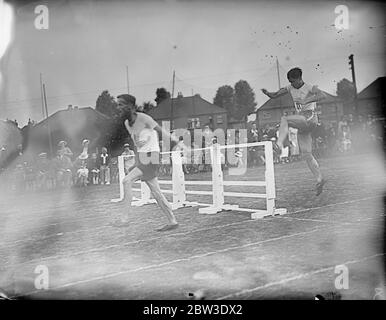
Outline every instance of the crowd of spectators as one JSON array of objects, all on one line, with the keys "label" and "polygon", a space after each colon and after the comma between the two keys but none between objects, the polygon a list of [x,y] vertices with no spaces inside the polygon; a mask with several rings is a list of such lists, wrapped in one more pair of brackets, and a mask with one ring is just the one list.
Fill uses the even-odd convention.
[{"label": "crowd of spectators", "polygon": [[19,146],[19,154],[9,167],[5,168],[0,168],[2,176],[1,186],[15,191],[42,190],[76,187],[84,187],[90,185],[110,185],[111,182],[116,182],[118,177],[118,170],[116,158],[111,158],[105,147],[102,147],[100,152],[97,151],[89,153],[89,140],[85,139],[82,143],[83,151],[76,157],[65,141],[59,141],[57,145],[57,150],[54,157],[50,159],[45,152],[34,155],[23,153],[22,146]]},{"label": "crowd of spectators", "polygon": [[[111,156],[106,148],[89,153],[89,141],[85,139],[82,143],[83,151],[76,157],[65,141],[58,141],[55,157],[50,159],[46,153],[37,154],[33,156],[24,154],[21,144],[18,148],[18,154],[10,169],[5,172],[4,168],[0,168],[2,172],[2,185],[13,190],[42,190],[93,185],[109,185],[118,181],[118,158]],[[360,115],[356,118],[351,114],[342,116],[338,123],[326,123],[320,122],[313,132],[314,154],[319,158],[343,154],[362,153],[380,145],[385,123],[374,119],[370,114],[366,117]],[[184,145],[183,136],[175,148],[181,152],[183,169],[186,174],[192,174],[211,171],[211,152],[207,148],[217,142],[217,138],[213,136],[209,126],[205,126],[203,131],[204,139],[199,145],[193,141],[189,147]],[[245,165],[252,167],[263,165],[265,161],[265,155],[263,146],[251,146],[246,148],[236,149],[231,163],[223,151],[223,169],[236,166]],[[274,163],[286,163],[300,160],[300,152],[297,141],[297,129],[289,128],[288,146],[284,148],[281,154],[277,154],[274,147]],[[254,122],[248,130],[246,143],[265,141],[277,142],[279,124],[271,124],[259,129]],[[122,147],[122,155],[129,156],[124,158],[124,171],[126,175],[135,164],[135,153],[126,142]],[[170,176],[172,171],[171,158],[162,156],[159,172],[160,176]],[[235,144],[239,143],[239,139],[236,134]],[[0,158],[2,152],[5,148],[0,148]],[[162,139],[159,147],[162,151]],[[190,153],[189,149],[195,151]]]}]

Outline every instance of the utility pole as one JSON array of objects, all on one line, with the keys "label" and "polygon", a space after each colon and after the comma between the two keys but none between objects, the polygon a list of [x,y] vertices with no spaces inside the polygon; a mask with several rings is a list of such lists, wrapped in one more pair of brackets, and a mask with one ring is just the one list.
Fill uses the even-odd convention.
[{"label": "utility pole", "polygon": [[354,60],[354,56],[352,53],[349,57],[349,63],[348,61],[351,70],[352,76],[352,80],[354,87],[354,102],[355,108],[354,112],[357,117],[358,115],[358,108],[357,91],[356,80],[355,75]]},{"label": "utility pole", "polygon": [[40,73],[40,90],[41,98],[42,110],[43,120],[45,117],[45,109],[44,105],[43,90],[42,75],[42,73]]},{"label": "utility pole", "polygon": [[[277,70],[278,84],[278,90],[280,90],[281,86],[280,80],[279,65],[279,64],[277,56],[276,57],[276,66]],[[279,97],[279,102],[281,114],[283,115],[282,105],[281,101],[281,97]]]},{"label": "utility pole", "polygon": [[129,86],[129,77],[128,66],[126,66],[126,74],[127,88],[127,93],[129,94],[130,93]]},{"label": "utility pole", "polygon": [[173,79],[172,88],[171,105],[171,116],[170,125],[170,129],[173,130],[173,115],[174,117],[173,113],[174,109],[173,111],[173,100],[174,96],[175,80],[175,71],[173,71]]},{"label": "utility pole", "polygon": [[51,158],[53,155],[53,148],[52,143],[51,132],[48,117],[48,111],[46,95],[45,85],[43,82],[43,93],[46,116],[46,119],[48,131],[48,136],[50,152]]}]

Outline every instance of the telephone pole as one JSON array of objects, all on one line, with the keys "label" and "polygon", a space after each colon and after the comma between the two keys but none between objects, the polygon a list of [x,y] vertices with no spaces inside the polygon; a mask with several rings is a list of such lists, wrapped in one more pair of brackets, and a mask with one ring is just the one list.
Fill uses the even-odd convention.
[{"label": "telephone pole", "polygon": [[127,91],[128,95],[130,93],[129,86],[129,75],[128,66],[126,66],[126,77],[127,87]]},{"label": "telephone pole", "polygon": [[45,85],[43,82],[43,93],[44,103],[46,115],[46,119],[48,132],[48,136],[50,152],[51,158],[53,155],[53,149],[52,142],[51,131],[49,123],[48,114],[47,100],[46,95]]},{"label": "telephone pole", "polygon": [[173,130],[173,101],[174,96],[175,80],[175,71],[173,71],[173,77],[172,88],[171,105],[171,116],[170,125],[170,129]]},{"label": "telephone pole", "polygon": [[[279,65],[279,64],[277,56],[276,57],[276,66],[277,70],[278,84],[278,90],[280,90],[281,86],[280,80]],[[281,101],[281,97],[279,97],[279,102],[281,114],[283,115],[282,105]]]},{"label": "telephone pole", "polygon": [[352,80],[354,87],[354,102],[355,108],[354,112],[357,117],[358,115],[358,106],[357,93],[357,89],[355,73],[354,60],[354,56],[352,53],[349,57],[349,63],[348,61],[351,70],[352,76]]},{"label": "telephone pole", "polygon": [[42,110],[43,120],[45,117],[45,108],[44,104],[43,89],[42,74],[41,72],[40,75],[40,90],[41,98]]}]

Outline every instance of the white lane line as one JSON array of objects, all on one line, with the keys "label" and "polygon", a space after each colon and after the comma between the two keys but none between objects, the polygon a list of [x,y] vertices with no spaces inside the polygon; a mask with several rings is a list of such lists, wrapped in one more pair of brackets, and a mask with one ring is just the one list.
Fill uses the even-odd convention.
[{"label": "white lane line", "polygon": [[167,235],[150,238],[135,240],[119,244],[116,244],[99,248],[81,251],[64,255],[51,256],[40,258],[34,259],[18,264],[14,265],[10,265],[4,264],[1,266],[17,267],[35,262],[39,262],[48,260],[52,260],[71,257],[83,254],[93,253],[126,246],[140,243],[144,242],[148,242],[174,236],[185,236],[189,234],[223,228],[236,225],[242,224],[246,222],[254,222],[258,220],[252,220],[248,220],[240,221],[222,225],[210,227],[211,228],[204,228],[193,230],[192,231],[175,233]]},{"label": "white lane line", "polygon": [[[222,228],[234,225],[255,222],[262,220],[253,220],[249,219],[243,221],[207,228],[198,229],[186,232],[175,233],[163,236],[146,239],[132,241],[121,244],[117,244],[104,247],[77,252],[65,255],[60,255],[45,257],[39,259],[35,259],[19,264],[15,266],[24,265],[33,262],[52,259],[58,259],[66,257],[70,257],[82,254],[97,252],[115,248],[123,247],[129,245],[144,242],[157,240],[168,237],[173,236],[187,235],[193,233],[215,229]],[[300,213],[334,206],[347,204],[379,198],[384,196],[372,196],[374,197],[369,197],[358,199],[337,203],[316,207],[298,210],[288,214]],[[267,217],[263,220],[274,219],[278,217]],[[147,221],[140,224],[136,224],[136,226],[148,223]],[[7,266],[7,263],[2,265]],[[318,221],[321,222],[326,222],[324,221]],[[102,228],[101,226],[97,228]]]},{"label": "white lane line", "polygon": [[[167,261],[162,263],[145,266],[127,270],[106,274],[99,276],[77,281],[71,282],[48,289],[50,290],[45,290],[45,292],[64,288],[81,284],[112,278],[121,275],[158,268],[181,262],[185,262],[209,256],[234,250],[242,249],[270,242],[277,241],[294,237],[306,235],[314,233],[322,229],[327,229],[325,228],[315,228],[315,229],[308,231],[296,233],[292,234],[269,239],[259,241],[252,243],[226,248],[219,250],[196,255],[185,258],[178,259]],[[34,291],[19,295],[12,298],[26,296],[39,292],[43,292],[40,290],[34,290]]]},{"label": "white lane line", "polygon": [[[235,298],[239,296],[265,289],[275,286],[282,285],[292,281],[298,280],[315,275],[325,272],[329,271],[333,271],[338,263],[336,265],[315,270],[315,271],[300,274],[280,280],[267,283],[267,284],[249,289],[245,289],[240,291],[223,296],[216,298],[216,300],[223,300],[231,298]],[[347,261],[340,264],[347,265],[358,263],[378,257],[385,255],[385,253],[379,253],[370,256],[364,257],[360,259]]]}]

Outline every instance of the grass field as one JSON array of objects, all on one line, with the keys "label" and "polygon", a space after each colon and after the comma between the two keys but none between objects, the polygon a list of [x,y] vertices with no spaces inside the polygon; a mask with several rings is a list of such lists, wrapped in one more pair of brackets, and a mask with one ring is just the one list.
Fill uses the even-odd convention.
[{"label": "grass field", "polygon": [[[78,189],[21,195],[7,195],[0,198],[0,285],[11,297],[41,299],[187,299],[187,293],[204,290],[206,299],[313,299],[316,294],[336,293],[343,299],[372,299],[384,280],[384,215],[383,197],[385,184],[384,157],[372,154],[320,159],[321,167],[328,181],[323,194],[316,198],[312,176],[303,162],[298,162],[274,166],[277,192],[277,207],[286,207],[290,214],[251,221],[249,213],[232,211],[211,215],[200,215],[197,208],[185,208],[174,211],[181,227],[165,234],[154,231],[167,221],[156,205],[143,206],[132,212],[130,226],[123,228],[108,226],[112,218],[124,209],[121,204],[109,201],[119,195],[118,185],[89,187],[82,193]],[[49,273],[49,290],[37,290],[34,285],[36,266],[47,266]],[[349,289],[338,289],[334,286],[337,275],[335,266],[344,264],[349,270]],[[264,201],[247,199],[227,198],[227,202],[251,208],[264,208]],[[263,176],[263,167],[250,169],[245,176],[230,178],[251,179]],[[210,180],[210,173],[194,175],[194,179]],[[210,202],[209,197],[192,195],[189,199]],[[250,188],[236,187],[236,191],[251,191]]]}]

